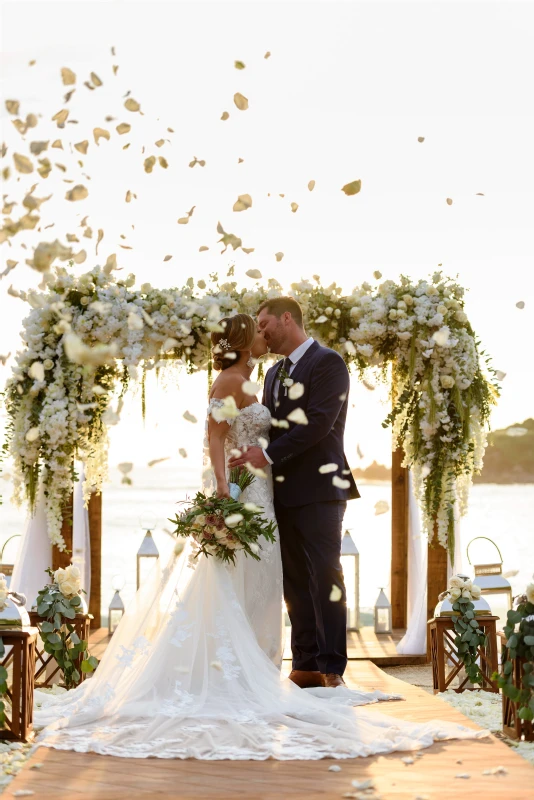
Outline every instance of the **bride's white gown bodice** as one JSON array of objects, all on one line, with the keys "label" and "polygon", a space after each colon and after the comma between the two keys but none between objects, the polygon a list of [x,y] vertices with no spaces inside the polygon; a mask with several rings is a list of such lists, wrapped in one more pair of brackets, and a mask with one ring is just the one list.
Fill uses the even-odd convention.
[{"label": "bride's white gown bodice", "polygon": [[[191,566],[191,548],[187,546],[180,557],[173,557],[163,570],[156,566],[122,619],[94,676],[64,695],[37,694],[42,706],[34,715],[36,726],[47,726],[37,741],[49,747],[129,757],[192,758],[237,760],[346,758],[402,750],[415,750],[431,745],[436,739],[481,737],[484,733],[437,720],[423,724],[399,720],[355,706],[398,698],[378,692],[343,688],[302,690],[280,675],[282,600],[282,579],[279,543],[265,545],[260,563],[239,553],[235,567],[201,555]],[[266,408],[257,403],[244,409],[231,426],[226,449],[258,443],[258,437],[268,438],[270,415]],[[265,479],[257,478],[241,497],[263,507],[266,516],[274,516],[270,472]],[[209,470],[203,484],[210,486]]]}]

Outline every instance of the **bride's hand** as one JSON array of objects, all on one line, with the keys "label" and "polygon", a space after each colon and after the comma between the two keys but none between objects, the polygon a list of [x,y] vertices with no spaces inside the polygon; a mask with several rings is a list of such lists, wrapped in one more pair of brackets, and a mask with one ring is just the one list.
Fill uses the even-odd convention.
[{"label": "bride's hand", "polygon": [[230,499],[229,487],[227,483],[220,485],[217,486],[216,494],[217,498],[226,498]]}]

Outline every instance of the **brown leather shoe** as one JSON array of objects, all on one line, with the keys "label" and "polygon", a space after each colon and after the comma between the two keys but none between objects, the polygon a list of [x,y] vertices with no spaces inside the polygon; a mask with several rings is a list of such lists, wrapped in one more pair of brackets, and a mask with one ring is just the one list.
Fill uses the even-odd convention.
[{"label": "brown leather shoe", "polygon": [[290,680],[302,689],[308,688],[323,687],[323,677],[319,671],[292,670],[289,676],[289,680]]},{"label": "brown leather shoe", "polygon": [[338,674],[334,673],[328,673],[323,676],[323,686],[327,688],[335,688],[339,686],[346,686],[342,676]]}]

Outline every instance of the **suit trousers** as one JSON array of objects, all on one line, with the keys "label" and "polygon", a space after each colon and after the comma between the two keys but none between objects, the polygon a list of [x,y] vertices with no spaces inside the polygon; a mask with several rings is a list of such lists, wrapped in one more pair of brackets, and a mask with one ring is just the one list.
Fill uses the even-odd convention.
[{"label": "suit trousers", "polygon": [[[293,658],[293,669],[343,674],[347,663],[346,618],[346,593],[340,559],[342,526],[347,502],[338,500],[312,503],[296,507],[285,506],[275,500],[275,510],[279,531],[283,571],[284,598],[292,626],[291,642]],[[333,586],[337,586],[341,591],[341,597],[338,601],[330,600]]]}]

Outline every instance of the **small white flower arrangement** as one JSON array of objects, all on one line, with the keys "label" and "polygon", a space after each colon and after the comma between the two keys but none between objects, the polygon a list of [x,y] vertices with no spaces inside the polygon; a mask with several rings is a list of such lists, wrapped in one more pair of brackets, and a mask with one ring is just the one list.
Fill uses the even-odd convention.
[{"label": "small white flower arrangement", "polygon": [[481,590],[479,586],[472,583],[471,579],[462,575],[454,575],[450,578],[448,588],[438,596],[439,601],[449,597],[452,604],[452,608],[456,615],[451,619],[456,636],[454,641],[459,659],[463,662],[465,670],[471,682],[483,685],[482,673],[477,663],[479,647],[486,647],[488,638],[477,622],[475,607],[473,602],[479,599],[481,595]]},{"label": "small white flower arrangement", "polygon": [[77,595],[79,595],[81,587],[81,576],[79,568],[72,564],[64,568],[60,568],[54,572],[53,579],[64,597],[70,599]]}]

